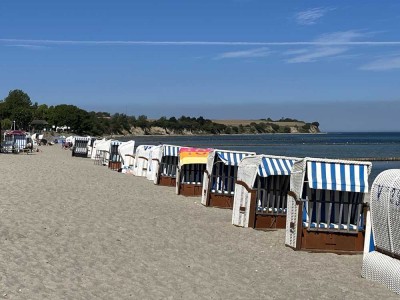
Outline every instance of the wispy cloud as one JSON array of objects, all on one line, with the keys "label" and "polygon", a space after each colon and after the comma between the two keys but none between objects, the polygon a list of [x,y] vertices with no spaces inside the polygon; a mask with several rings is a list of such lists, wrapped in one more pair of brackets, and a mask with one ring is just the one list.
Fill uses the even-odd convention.
[{"label": "wispy cloud", "polygon": [[254,58],[265,57],[269,55],[271,53],[269,49],[265,47],[253,49],[238,51],[226,52],[221,54],[214,58],[217,59],[238,58]]},{"label": "wispy cloud", "polygon": [[348,48],[344,47],[318,47],[318,48],[310,50],[307,53],[296,56],[287,60],[288,63],[299,63],[314,62],[322,58],[333,57],[337,55],[342,54],[348,51]]},{"label": "wispy cloud", "polygon": [[349,31],[344,31],[329,33],[323,34],[314,41],[322,44],[324,43],[327,44],[347,44],[349,45],[358,41],[355,41],[355,40],[367,37],[370,37],[374,34],[371,32],[364,32],[356,30],[347,30]]},{"label": "wispy cloud", "polygon": [[320,7],[316,7],[318,8],[313,8],[303,11],[296,13],[295,18],[298,24],[303,25],[313,25],[317,23],[317,21],[330,11],[334,10],[334,8],[330,8],[326,7],[327,8]]},{"label": "wispy cloud", "polygon": [[12,47],[26,48],[25,49],[35,50],[48,49],[49,47],[43,45],[39,45],[23,44],[10,44],[5,46]]},{"label": "wispy cloud", "polygon": [[395,54],[397,55],[391,55],[387,57],[380,58],[366,64],[360,67],[361,70],[374,71],[384,71],[396,69],[400,69],[400,54]]},{"label": "wispy cloud", "polygon": [[[332,35],[333,34],[321,36],[321,40],[307,41],[281,41],[283,42],[265,41],[256,42],[250,41],[151,41],[129,40],[120,41],[104,40],[51,40],[29,39],[0,39],[0,43],[5,44],[19,44],[42,45],[55,45],[98,46],[169,46],[327,46],[332,45],[341,46],[400,46],[400,41],[357,41],[342,39],[338,39],[337,37],[344,37],[344,35],[337,35],[335,40]],[[338,34],[342,33],[334,33]]]},{"label": "wispy cloud", "polygon": [[345,53],[351,49],[351,45],[358,39],[372,35],[369,33],[364,33],[353,30],[349,30],[351,31],[337,32],[322,35],[315,40],[316,44],[311,47],[303,49],[296,49],[284,52],[285,55],[292,55],[294,56],[286,60],[287,63],[303,63],[314,62],[319,60],[323,58],[330,58],[337,57]]}]

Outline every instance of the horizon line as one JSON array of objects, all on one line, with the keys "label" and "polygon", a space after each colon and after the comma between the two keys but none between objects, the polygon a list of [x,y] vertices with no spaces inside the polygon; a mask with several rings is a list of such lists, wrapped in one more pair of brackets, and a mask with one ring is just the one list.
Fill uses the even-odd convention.
[{"label": "horizon line", "polygon": [[131,45],[176,46],[335,46],[333,45],[340,46],[393,46],[400,45],[400,41],[331,41],[333,42],[325,41],[294,41],[272,42],[262,42],[240,41],[159,41],[137,40],[65,40],[33,39],[14,39],[0,38],[0,43],[22,43],[48,45],[91,45],[118,46]]}]

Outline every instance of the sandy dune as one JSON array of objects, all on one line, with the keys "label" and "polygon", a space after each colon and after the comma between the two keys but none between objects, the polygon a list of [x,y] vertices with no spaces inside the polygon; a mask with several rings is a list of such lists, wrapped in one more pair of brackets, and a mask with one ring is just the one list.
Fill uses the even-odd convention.
[{"label": "sandy dune", "polygon": [[362,279],[360,275],[362,256],[341,256],[330,254],[314,254],[294,251],[284,246],[284,231],[264,232],[234,227],[231,223],[231,211],[202,207],[200,200],[176,196],[173,188],[155,186],[145,179],[121,174],[93,164],[92,160],[71,157],[71,153],[56,146],[41,147],[42,152],[31,155],[0,155],[0,180],[1,184],[0,209],[0,298],[11,299],[289,299],[398,299],[398,297],[381,285]]}]

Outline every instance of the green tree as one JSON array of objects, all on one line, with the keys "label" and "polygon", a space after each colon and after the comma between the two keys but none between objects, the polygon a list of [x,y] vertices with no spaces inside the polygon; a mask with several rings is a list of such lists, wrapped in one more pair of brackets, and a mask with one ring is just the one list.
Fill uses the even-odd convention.
[{"label": "green tree", "polygon": [[31,109],[32,103],[29,96],[24,92],[21,90],[16,89],[18,90],[13,90],[9,92],[8,96],[5,98],[3,102],[4,106],[3,117],[7,117],[12,116],[15,110],[20,109]]},{"label": "green tree", "polygon": [[33,118],[36,120],[47,120],[49,108],[48,107],[46,104],[41,104],[43,105],[38,105],[36,109],[34,109],[33,114]]},{"label": "green tree", "polygon": [[29,124],[32,122],[33,118],[33,114],[31,108],[21,107],[13,110],[11,117],[16,123],[16,127],[19,129],[23,130],[27,130],[29,128]]},{"label": "green tree", "polygon": [[11,129],[12,127],[12,121],[9,119],[2,119],[1,122],[1,129],[4,130]]}]

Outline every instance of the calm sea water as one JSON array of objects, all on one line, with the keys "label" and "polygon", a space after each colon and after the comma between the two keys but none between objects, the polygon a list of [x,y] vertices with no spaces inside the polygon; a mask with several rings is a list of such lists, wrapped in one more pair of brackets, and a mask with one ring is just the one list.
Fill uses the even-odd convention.
[{"label": "calm sea water", "polygon": [[[135,136],[124,140],[134,139],[137,145],[144,144],[170,144],[182,146],[203,147],[232,150],[245,151],[253,151],[259,154],[264,154],[303,157],[340,158],[386,158],[395,157],[400,158],[400,132],[398,133],[331,133],[314,135],[306,134],[271,134],[249,135],[199,136]],[[400,161],[381,161],[373,163],[372,173],[370,177],[370,182],[383,170],[394,168],[400,168]]]}]

